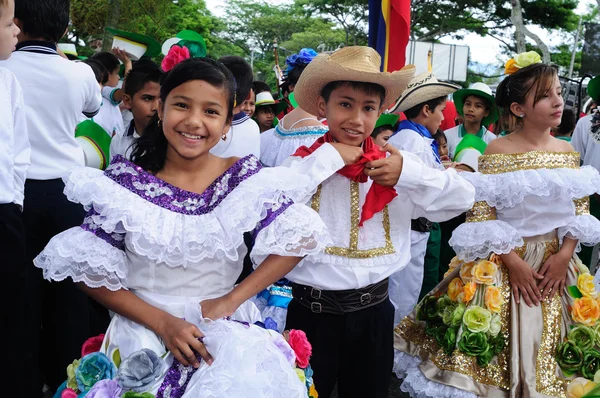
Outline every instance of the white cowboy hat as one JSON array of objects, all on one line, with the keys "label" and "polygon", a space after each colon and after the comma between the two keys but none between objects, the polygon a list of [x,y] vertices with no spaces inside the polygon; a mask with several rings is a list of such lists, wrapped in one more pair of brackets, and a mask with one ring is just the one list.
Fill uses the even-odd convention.
[{"label": "white cowboy hat", "polygon": [[317,100],[323,88],[329,83],[336,81],[352,81],[378,84],[385,89],[386,95],[383,104],[384,109],[393,104],[406,88],[408,83],[415,73],[415,65],[407,65],[399,71],[391,72],[380,72],[381,57],[373,48],[361,46],[350,46],[338,50],[330,54],[320,54],[310,62],[299,78],[294,90],[295,98],[300,108],[313,115],[318,115],[318,104]]},{"label": "white cowboy hat", "polygon": [[392,111],[393,112],[403,112],[414,107],[415,106],[430,100],[444,96],[446,96],[458,90],[461,87],[450,83],[438,81],[432,73],[427,72],[414,77],[411,81],[396,103]]}]

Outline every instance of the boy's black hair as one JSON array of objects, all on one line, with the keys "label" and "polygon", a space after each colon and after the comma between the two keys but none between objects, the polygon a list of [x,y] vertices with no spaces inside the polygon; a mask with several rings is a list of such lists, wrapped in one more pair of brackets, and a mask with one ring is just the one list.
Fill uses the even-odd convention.
[{"label": "boy's black hair", "polygon": [[[233,116],[233,107],[235,95],[235,84],[232,74],[224,65],[209,58],[191,58],[183,61],[174,67],[170,72],[166,73],[161,85],[160,98],[164,104],[170,92],[175,88],[187,82],[197,80],[204,81],[215,87],[221,88],[226,92],[227,100],[227,122],[230,122]],[[155,173],[161,170],[164,166],[168,145],[164,132],[157,113],[153,116],[141,137],[134,142],[131,158],[133,162],[147,171]]]},{"label": "boy's black hair", "polygon": [[15,18],[20,21],[22,33],[33,39],[40,39],[56,43],[62,38],[68,26],[70,14],[70,0],[15,0]]},{"label": "boy's black hair", "polygon": [[433,139],[437,142],[439,143],[441,141],[445,143],[447,143],[447,138],[444,132],[440,129],[439,128],[433,136]]},{"label": "boy's black hair", "polygon": [[261,113],[266,110],[269,109],[270,109],[273,114],[275,114],[275,109],[273,105],[266,105],[262,106],[257,106],[255,110],[255,114]]},{"label": "boy's black hair", "polygon": [[563,112],[560,125],[556,129],[555,134],[559,136],[570,136],[574,130],[577,122],[575,113],[569,109],[565,109]]},{"label": "boy's black hair", "polygon": [[90,66],[95,75],[96,79],[98,83],[104,85],[107,83],[109,74],[107,69],[105,68],[103,64],[96,60],[92,59],[87,59],[82,62]]},{"label": "boy's black hair", "polygon": [[329,83],[323,87],[320,94],[324,98],[325,102],[328,102],[331,94],[334,90],[338,88],[343,86],[347,86],[355,90],[362,91],[368,94],[375,94],[379,95],[381,100],[380,107],[382,106],[385,99],[386,92],[383,86],[375,83],[362,82],[350,81],[334,81]]},{"label": "boy's black hair", "polygon": [[408,120],[416,118],[421,112],[424,106],[427,105],[432,112],[440,105],[445,103],[447,99],[445,95],[437,98],[432,99],[419,104],[403,112]]},{"label": "boy's black hair", "polygon": [[288,85],[296,85],[302,73],[308,64],[304,65],[297,65],[292,68],[288,73],[286,77],[285,81]]},{"label": "boy's black hair", "polygon": [[252,85],[252,88],[255,94],[258,94],[262,92],[271,92],[271,90],[270,86],[266,83],[262,81],[254,81]]},{"label": "boy's black hair", "polygon": [[480,96],[476,94],[468,94],[464,99],[465,103],[468,97],[475,97],[483,101],[484,104],[487,111],[490,111],[492,107],[493,104],[486,98],[482,96]]},{"label": "boy's black hair", "polygon": [[104,67],[108,70],[109,74],[113,73],[117,68],[120,68],[120,63],[117,57],[113,54],[109,52],[100,52],[95,54],[90,58],[97,61],[104,65]]},{"label": "boy's black hair", "polygon": [[383,132],[388,130],[392,131],[393,134],[394,130],[394,126],[390,125],[383,125],[374,129],[371,135],[372,138],[376,138],[377,136]]},{"label": "boy's black hair", "polygon": [[253,82],[253,72],[251,66],[242,57],[236,56],[227,56],[219,58],[218,62],[222,63],[231,73],[235,79],[236,91],[236,104],[239,105],[248,98]]},{"label": "boy's black hair", "polygon": [[132,98],[138,92],[143,89],[144,85],[149,82],[154,82],[159,83],[163,73],[157,64],[150,60],[141,59],[133,63],[132,69],[128,73],[125,78],[123,88],[124,93],[128,95]]}]

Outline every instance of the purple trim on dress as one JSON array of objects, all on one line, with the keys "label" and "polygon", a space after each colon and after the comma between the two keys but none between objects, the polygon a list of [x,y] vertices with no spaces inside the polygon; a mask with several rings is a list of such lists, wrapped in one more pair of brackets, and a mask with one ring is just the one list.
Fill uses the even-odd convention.
[{"label": "purple trim on dress", "polygon": [[117,233],[109,233],[103,230],[92,218],[99,215],[93,208],[87,214],[83,222],[80,227],[85,230],[95,235],[99,238],[105,241],[114,247],[120,250],[124,250],[125,246],[125,234]]},{"label": "purple trim on dress", "polygon": [[272,205],[271,208],[266,210],[266,216],[257,224],[256,228],[252,231],[252,235],[255,240],[258,234],[258,233],[267,227],[281,214],[289,207],[294,204],[293,200],[282,194],[280,198],[278,203]]},{"label": "purple trim on dress", "polygon": [[123,187],[152,203],[173,212],[189,215],[202,215],[210,212],[220,204],[222,200],[242,182],[251,176],[259,172],[262,166],[256,157],[252,155],[247,156],[238,160],[220,176],[211,183],[203,193],[199,194],[181,189],[170,184],[153,175],[118,154],[106,170],[105,175]]},{"label": "purple trim on dress", "polygon": [[[156,396],[158,398],[181,398],[185,393],[187,386],[193,375],[198,369],[191,366],[183,366],[177,359],[173,358],[173,362],[166,374]],[[201,362],[202,358],[198,353],[194,352],[198,361]]]}]

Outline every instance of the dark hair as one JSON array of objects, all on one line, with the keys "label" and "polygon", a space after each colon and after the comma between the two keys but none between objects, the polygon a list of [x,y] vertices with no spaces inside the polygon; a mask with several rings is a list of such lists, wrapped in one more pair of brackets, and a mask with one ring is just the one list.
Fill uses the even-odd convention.
[{"label": "dark hair", "polygon": [[524,104],[528,95],[533,92],[534,96],[533,107],[537,104],[552,87],[553,82],[557,74],[556,68],[547,64],[537,63],[518,70],[513,74],[506,77],[498,86],[496,90],[496,104],[501,110],[500,121],[499,126],[504,130],[510,133],[521,127],[522,123],[521,119],[514,115],[510,109],[512,103]]},{"label": "dark hair", "polygon": [[555,134],[559,136],[570,136],[573,132],[576,126],[577,121],[575,113],[572,110],[566,109],[563,112],[560,125],[555,129]]},{"label": "dark hair", "polygon": [[440,142],[447,143],[447,138],[444,132],[440,129],[438,129],[434,135],[433,136],[433,137],[436,142]]},{"label": "dark hair", "polygon": [[358,91],[362,91],[367,94],[374,94],[379,95],[381,100],[380,107],[382,106],[385,99],[386,92],[383,86],[375,83],[364,82],[348,81],[333,81],[324,86],[321,91],[320,95],[324,98],[325,102],[328,102],[331,94],[334,90],[343,86],[347,86],[353,89]]},{"label": "dark hair", "polygon": [[[223,64],[208,58],[190,58],[176,65],[170,72],[166,73],[161,85],[160,98],[164,105],[170,92],[175,88],[187,82],[195,80],[202,80],[215,87],[222,88],[227,92],[227,104],[228,110],[227,119],[229,123],[233,116],[233,108],[235,93],[235,84],[232,74]],[[142,136],[134,142],[131,158],[134,163],[148,171],[155,173],[163,169],[165,161],[168,143],[157,113],[150,121]]]},{"label": "dark hair", "polygon": [[44,40],[56,43],[62,38],[68,26],[70,14],[70,0],[15,0],[15,17],[21,22],[21,31],[32,39],[41,38]]},{"label": "dark hair", "polygon": [[293,67],[288,73],[286,77],[285,81],[288,85],[296,85],[302,73],[308,64],[304,65],[305,64],[301,64]]},{"label": "dark hair", "polygon": [[426,104],[432,112],[440,105],[445,103],[447,99],[447,96],[442,96],[424,102],[417,105],[403,112],[408,120],[418,117],[422,110]]},{"label": "dark hair", "polygon": [[242,57],[236,56],[226,56],[220,58],[218,61],[224,65],[231,73],[235,79],[236,91],[236,105],[240,104],[248,98],[253,81],[253,72],[251,67]]},{"label": "dark hair", "polygon": [[470,97],[474,97],[479,99],[482,100],[483,103],[487,111],[491,110],[491,108],[493,104],[486,98],[482,96],[480,96],[476,94],[470,94],[465,97],[464,98],[463,105],[464,107],[464,102]]},{"label": "dark hair", "polygon": [[132,98],[138,92],[143,89],[144,85],[149,82],[154,82],[159,83],[160,80],[163,73],[156,63],[150,60],[141,59],[132,64],[132,68],[128,73],[125,78],[123,86],[123,91]]},{"label": "dark hair", "polygon": [[95,60],[101,63],[108,70],[109,74],[113,73],[116,69],[120,67],[120,63],[117,57],[113,54],[109,52],[100,52],[93,55],[91,59]]},{"label": "dark hair", "polygon": [[275,114],[276,111],[274,105],[264,105],[262,106],[257,106],[255,109],[255,114],[261,113],[269,109],[271,110],[271,112]]},{"label": "dark hair", "polygon": [[271,90],[270,86],[266,83],[262,81],[254,81],[252,85],[252,88],[255,94],[258,94],[262,92],[271,92]]},{"label": "dark hair", "polygon": [[376,138],[378,135],[387,130],[392,130],[390,131],[394,132],[394,127],[391,125],[381,125],[383,126],[376,127],[371,134],[372,139],[373,138]]},{"label": "dark hair", "polygon": [[92,59],[87,59],[82,62],[90,66],[95,75],[96,79],[99,84],[105,85],[108,80],[108,75],[109,75],[108,71],[103,64],[96,60]]}]

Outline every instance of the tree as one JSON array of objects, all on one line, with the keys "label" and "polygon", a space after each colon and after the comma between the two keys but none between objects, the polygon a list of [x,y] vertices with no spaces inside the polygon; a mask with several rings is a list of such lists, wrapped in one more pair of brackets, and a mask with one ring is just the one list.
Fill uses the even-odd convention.
[{"label": "tree", "polygon": [[323,46],[328,49],[334,49],[345,43],[346,34],[343,30],[336,28],[334,24],[326,21],[316,20],[313,24],[309,25],[304,31],[292,34],[291,40],[281,43],[281,46],[292,52],[297,52],[303,48],[312,48],[316,50],[318,47]]}]

